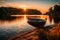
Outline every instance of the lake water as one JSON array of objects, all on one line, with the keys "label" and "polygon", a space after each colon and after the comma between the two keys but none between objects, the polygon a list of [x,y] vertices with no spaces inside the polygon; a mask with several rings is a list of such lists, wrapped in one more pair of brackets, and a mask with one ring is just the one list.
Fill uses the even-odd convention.
[{"label": "lake water", "polygon": [[46,24],[44,25],[48,26],[46,25],[50,25],[54,24],[54,20],[53,19],[51,23],[50,20],[50,19],[48,15],[39,15],[35,16],[37,15],[31,15],[33,16],[29,15],[30,16],[22,15],[23,16],[17,15],[18,16],[14,15],[11,15],[16,17],[17,18],[11,21],[0,21],[0,26],[3,26],[1,27],[0,28],[6,28],[7,29],[13,27],[17,27],[18,29],[22,28],[20,29],[31,28],[35,28],[33,27],[27,23],[27,22],[28,19],[26,19],[30,17],[31,18],[37,18],[46,20]]},{"label": "lake water", "polygon": [[50,20],[50,19],[48,15],[27,15],[29,16],[25,15],[11,15],[16,17],[17,18],[11,21],[2,21],[1,19],[0,24],[0,28],[5,28],[6,29],[13,28],[17,28],[18,30],[27,29],[27,30],[30,29],[34,28],[34,27],[28,24],[27,21],[29,19],[26,19],[30,17],[31,18],[37,18],[46,20],[46,22],[45,26],[54,24],[54,20],[53,19],[51,23]]},{"label": "lake water", "polygon": [[[0,38],[2,40],[3,40],[4,37],[5,39],[4,40],[9,38],[7,37],[10,37],[19,33],[27,32],[28,30],[32,30],[36,28],[32,26],[27,23],[28,19],[26,18],[37,18],[46,20],[46,22],[45,26],[54,24],[54,20],[53,19],[51,23],[48,15],[31,15],[33,16],[29,15],[30,16],[24,15],[11,15],[16,17],[16,19],[9,21],[4,20],[6,21],[4,21],[0,20]],[[2,39],[1,38],[2,37]]]}]

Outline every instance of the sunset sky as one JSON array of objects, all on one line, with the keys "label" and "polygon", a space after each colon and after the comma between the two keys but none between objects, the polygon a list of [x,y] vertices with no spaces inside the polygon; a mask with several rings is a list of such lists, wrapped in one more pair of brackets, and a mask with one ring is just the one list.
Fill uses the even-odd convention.
[{"label": "sunset sky", "polygon": [[8,6],[20,8],[25,8],[36,9],[40,10],[42,13],[46,13],[44,12],[48,11],[49,8],[60,2],[60,0],[0,0],[0,6]]}]

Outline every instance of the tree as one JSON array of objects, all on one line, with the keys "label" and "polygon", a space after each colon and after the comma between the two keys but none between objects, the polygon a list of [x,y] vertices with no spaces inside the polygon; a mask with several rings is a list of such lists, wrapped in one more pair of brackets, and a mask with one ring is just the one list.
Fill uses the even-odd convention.
[{"label": "tree", "polygon": [[46,14],[50,16],[50,20],[51,19],[53,18],[55,23],[58,23],[60,20],[60,6],[59,5],[55,5],[53,10],[53,7],[49,8],[49,12],[47,13]]},{"label": "tree", "polygon": [[[11,15],[25,15],[25,14],[24,10],[20,8],[18,9],[19,8],[7,7],[0,7],[0,19],[4,19],[3,20],[12,18]],[[42,14],[39,10],[33,9],[27,9],[26,14],[27,15],[38,15]]]},{"label": "tree", "polygon": [[6,9],[3,7],[1,7],[0,10],[0,20],[10,20],[14,18],[15,17],[11,17],[11,16],[7,11],[6,13]]}]

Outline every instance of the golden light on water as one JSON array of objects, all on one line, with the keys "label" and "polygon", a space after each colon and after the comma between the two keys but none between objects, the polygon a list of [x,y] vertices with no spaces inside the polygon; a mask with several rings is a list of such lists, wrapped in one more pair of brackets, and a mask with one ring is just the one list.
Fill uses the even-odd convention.
[{"label": "golden light on water", "polygon": [[[10,22],[6,21],[0,21],[0,25],[2,26],[6,26],[3,28],[9,28],[13,26],[18,26],[18,28],[23,28],[27,27],[28,23],[27,24],[28,19],[26,18],[30,17],[35,18],[39,18],[40,20],[40,18],[45,20],[45,18],[47,18],[46,21],[46,25],[50,25],[54,24],[54,20],[52,18],[52,22],[50,22],[49,17],[48,15],[10,15],[13,16],[17,17],[15,20]],[[18,18],[21,17],[23,18]]]},{"label": "golden light on water", "polygon": [[10,16],[20,17],[18,16],[23,16],[24,18],[23,19],[24,23],[27,23],[27,17],[30,18],[28,17],[37,18],[41,19],[46,20],[46,23],[51,24],[49,23],[54,24],[54,20],[52,18],[52,22],[50,22],[50,19],[48,15],[12,15]]},{"label": "golden light on water", "polygon": [[24,17],[24,23],[27,23],[27,18],[25,14]]}]

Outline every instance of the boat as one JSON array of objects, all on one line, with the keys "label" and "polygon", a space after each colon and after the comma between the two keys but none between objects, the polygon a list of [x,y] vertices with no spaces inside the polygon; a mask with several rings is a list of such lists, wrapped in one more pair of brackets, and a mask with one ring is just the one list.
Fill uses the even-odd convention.
[{"label": "boat", "polygon": [[43,28],[46,22],[45,20],[36,18],[28,18],[28,19],[27,23],[37,28]]}]

